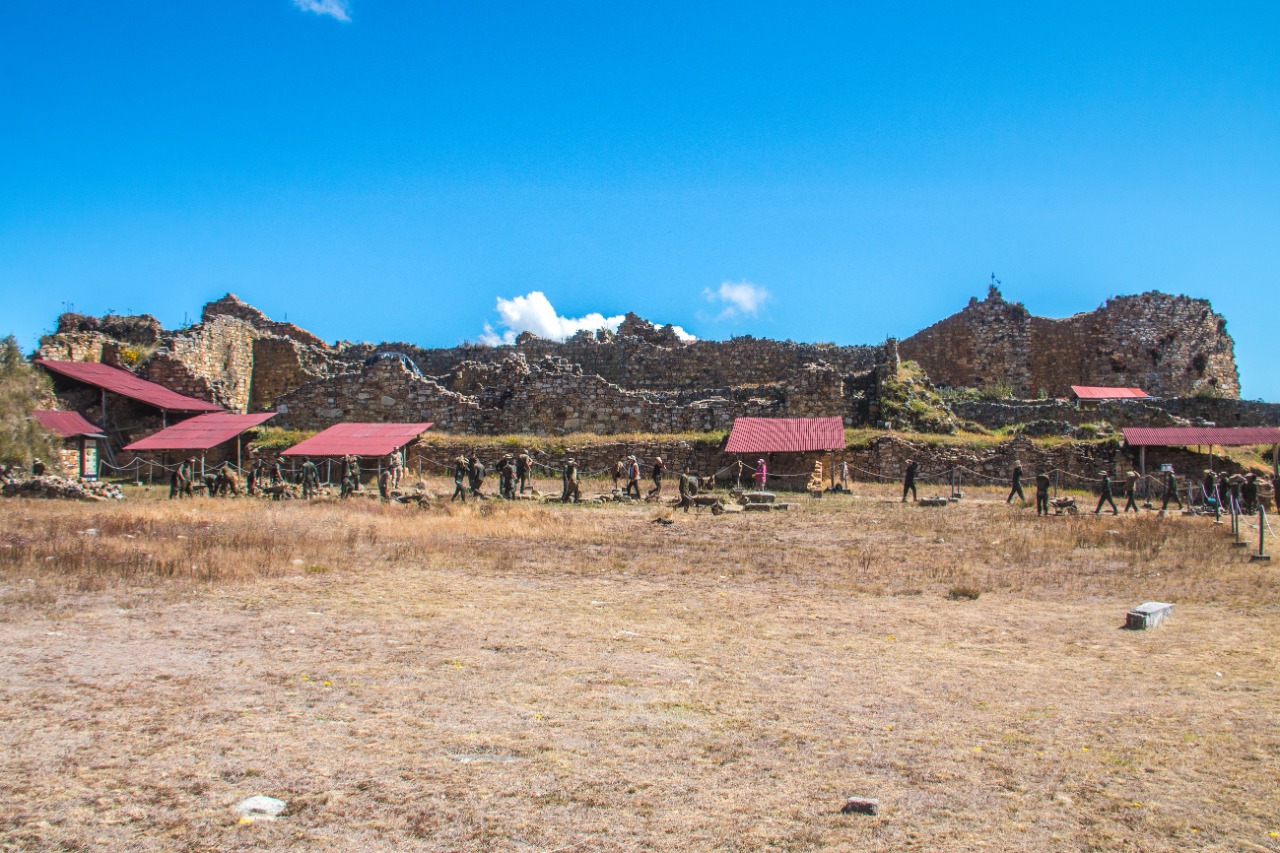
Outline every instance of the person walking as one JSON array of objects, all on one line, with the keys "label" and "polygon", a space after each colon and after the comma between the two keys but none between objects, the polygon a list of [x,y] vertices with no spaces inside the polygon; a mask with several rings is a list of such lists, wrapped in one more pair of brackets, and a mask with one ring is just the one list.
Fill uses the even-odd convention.
[{"label": "person walking", "polygon": [[661,457],[655,457],[655,461],[652,470],[652,480],[655,487],[648,492],[647,497],[651,499],[660,499],[663,485],[663,479],[665,472],[665,465]]},{"label": "person walking", "polygon": [[1171,500],[1176,501],[1179,510],[1183,510],[1183,506],[1181,502],[1178,487],[1178,483],[1174,469],[1171,464],[1164,473],[1164,491],[1163,502],[1161,512],[1166,512],[1169,504]]},{"label": "person walking", "polygon": [[466,456],[460,456],[455,459],[454,466],[454,474],[455,490],[449,502],[460,499],[462,503],[466,502],[467,491],[464,485],[469,481],[470,475],[470,463]]},{"label": "person walking", "polygon": [[1006,502],[1007,504],[1011,503],[1015,495],[1025,504],[1026,502],[1021,483],[1023,471],[1020,461],[1015,461],[1012,476],[1012,487]]},{"label": "person walking", "polygon": [[764,491],[767,485],[768,475],[767,466],[764,458],[758,458],[756,469],[753,474],[753,480],[757,491]]},{"label": "person walking", "polygon": [[918,464],[915,460],[909,459],[906,467],[903,484],[903,494],[901,502],[906,502],[908,492],[910,492],[913,501],[918,501],[918,497],[916,487],[916,478],[918,471]]},{"label": "person walking", "polygon": [[1102,470],[1099,474],[1101,478],[1101,489],[1099,501],[1095,511],[1095,515],[1100,513],[1104,503],[1109,503],[1112,509],[1114,515],[1119,515],[1119,511],[1112,497],[1112,486],[1109,473]]},{"label": "person walking", "polygon": [[1137,514],[1141,514],[1136,502],[1136,497],[1137,487],[1140,480],[1140,476],[1136,471],[1130,470],[1127,475],[1125,485],[1126,504],[1124,510],[1125,514],[1131,509]]},{"label": "person walking", "polygon": [[477,498],[484,498],[482,491],[483,485],[486,475],[486,469],[483,463],[477,455],[470,457],[469,482],[470,491],[472,495]]},{"label": "person walking", "polygon": [[694,504],[693,498],[698,492],[698,479],[691,473],[690,466],[686,464],[683,468],[678,484],[679,496],[679,501],[677,505],[687,513]]},{"label": "person walking", "polygon": [[309,499],[313,496],[319,485],[319,478],[318,469],[314,462],[308,457],[305,457],[300,472],[300,476],[302,488],[302,498]]}]

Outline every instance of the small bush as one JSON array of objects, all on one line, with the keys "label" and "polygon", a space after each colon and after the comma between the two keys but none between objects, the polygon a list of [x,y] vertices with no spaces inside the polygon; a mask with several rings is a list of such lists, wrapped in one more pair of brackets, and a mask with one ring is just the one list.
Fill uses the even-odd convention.
[{"label": "small bush", "polygon": [[981,591],[976,586],[964,585],[957,585],[950,588],[948,592],[948,599],[953,600],[976,600],[980,597]]}]

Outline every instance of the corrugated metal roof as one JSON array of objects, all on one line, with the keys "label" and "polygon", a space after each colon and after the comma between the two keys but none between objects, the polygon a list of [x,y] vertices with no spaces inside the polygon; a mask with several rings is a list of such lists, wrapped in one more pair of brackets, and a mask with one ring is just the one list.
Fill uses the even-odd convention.
[{"label": "corrugated metal roof", "polygon": [[250,414],[246,415],[223,412],[218,412],[193,417],[133,443],[123,449],[130,451],[188,450],[207,450],[233,439],[248,429],[257,426],[274,417],[275,413]]},{"label": "corrugated metal roof", "polygon": [[735,420],[724,451],[734,453],[796,452],[843,449],[845,445],[843,421],[840,417],[814,418],[760,418],[742,417]]},{"label": "corrugated metal roof", "polygon": [[83,436],[97,438],[106,438],[101,429],[76,412],[70,412],[47,410],[36,410],[31,414],[45,430],[67,438]]},{"label": "corrugated metal roof", "polygon": [[1072,385],[1071,389],[1078,399],[1087,400],[1130,399],[1149,399],[1149,395],[1140,388],[1132,387],[1080,386]]},{"label": "corrugated metal roof", "polygon": [[71,378],[166,411],[185,412],[222,412],[222,407],[212,403],[185,396],[156,383],[145,380],[125,370],[94,362],[74,362],[35,360],[35,364]]},{"label": "corrugated metal roof", "polygon": [[1171,427],[1167,428],[1145,427],[1124,427],[1122,432],[1127,443],[1133,446],[1237,446],[1275,444],[1280,443],[1280,429],[1272,427]]},{"label": "corrugated metal roof", "polygon": [[429,422],[403,424],[399,423],[338,423],[285,451],[282,456],[338,456],[350,454],[360,456],[384,456],[407,445],[433,425]]}]

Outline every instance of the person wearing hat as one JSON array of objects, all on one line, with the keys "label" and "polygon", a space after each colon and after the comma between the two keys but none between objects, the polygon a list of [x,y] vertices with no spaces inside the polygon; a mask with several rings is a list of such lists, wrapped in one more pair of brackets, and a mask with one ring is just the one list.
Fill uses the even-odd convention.
[{"label": "person wearing hat", "polygon": [[519,493],[523,496],[529,483],[533,461],[528,449],[524,449],[516,458],[515,464],[516,468],[516,477],[519,487]]},{"label": "person wearing hat", "polygon": [[649,491],[647,497],[652,499],[655,498],[660,498],[663,484],[663,479],[665,472],[665,465],[661,457],[659,456],[655,458],[652,470],[652,480],[654,484],[654,488]]},{"label": "person wearing hat", "polygon": [[913,501],[918,501],[915,482],[918,471],[918,463],[912,459],[908,459],[904,477],[902,502],[906,502],[908,492],[911,493]]},{"label": "person wearing hat", "polygon": [[454,461],[454,474],[455,490],[449,501],[460,500],[465,504],[467,492],[465,485],[469,479],[470,469],[470,463],[466,456],[460,455]]},{"label": "person wearing hat", "polygon": [[1114,515],[1119,515],[1119,511],[1112,497],[1112,486],[1110,476],[1108,472],[1104,470],[1099,472],[1101,479],[1100,498],[1094,514],[1099,514],[1104,503],[1109,503],[1112,509]]},{"label": "person wearing hat", "polygon": [[637,458],[633,455],[627,456],[627,463],[626,470],[628,481],[625,493],[628,497],[633,495],[637,499],[642,498],[639,482],[641,474]]},{"label": "person wearing hat", "polygon": [[486,475],[486,467],[477,455],[470,456],[469,481],[469,486],[471,494],[478,499],[484,498],[482,491],[483,486]]},{"label": "person wearing hat", "polygon": [[32,464],[32,475],[36,477],[42,476],[45,474],[46,468],[45,464],[40,457],[34,457]]},{"label": "person wearing hat", "polygon": [[562,480],[563,486],[561,499],[563,503],[576,503],[581,501],[578,467],[575,458],[567,458],[562,474]]},{"label": "person wearing hat", "polygon": [[189,497],[194,497],[194,485],[196,465],[196,458],[192,455],[182,464],[183,472],[183,479],[182,488],[184,496]]},{"label": "person wearing hat", "polygon": [[1141,513],[1136,502],[1136,493],[1138,484],[1140,480],[1140,476],[1137,471],[1130,470],[1127,475],[1125,486],[1126,505],[1124,509],[1126,513],[1132,508],[1136,515]]},{"label": "person wearing hat", "polygon": [[1234,506],[1238,509],[1242,506],[1242,487],[1246,479],[1238,474],[1236,474],[1227,479],[1227,486],[1225,491],[1230,504]]},{"label": "person wearing hat", "polygon": [[499,463],[499,479],[500,495],[506,500],[515,500],[515,464],[513,456],[509,453],[503,455]]},{"label": "person wearing hat", "polygon": [[186,493],[185,463],[181,463],[175,467],[170,476],[170,487],[169,500],[181,499]]},{"label": "person wearing hat", "polygon": [[309,500],[315,493],[319,484],[318,468],[309,456],[304,458],[304,462],[300,469],[300,479],[302,487],[302,497]]},{"label": "person wearing hat", "polygon": [[1007,504],[1011,503],[1015,495],[1025,504],[1026,502],[1021,483],[1023,471],[1020,461],[1015,460],[1012,476],[1012,487],[1006,502]]},{"label": "person wearing hat", "polygon": [[753,475],[755,486],[758,491],[762,491],[766,488],[768,475],[766,463],[764,458],[758,458],[756,469]]},{"label": "person wearing hat", "polygon": [[1170,501],[1173,500],[1177,502],[1179,510],[1183,509],[1178,489],[1177,477],[1171,464],[1164,473],[1164,495],[1163,499],[1162,512],[1166,512]]},{"label": "person wearing hat", "polygon": [[1241,499],[1243,510],[1246,514],[1254,514],[1258,501],[1258,486],[1256,473],[1250,472],[1245,476],[1244,481],[1240,488]]}]

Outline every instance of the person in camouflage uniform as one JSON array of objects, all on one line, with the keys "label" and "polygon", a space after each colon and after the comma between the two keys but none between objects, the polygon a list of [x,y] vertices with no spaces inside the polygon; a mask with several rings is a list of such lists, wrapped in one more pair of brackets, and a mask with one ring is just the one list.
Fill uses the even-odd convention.
[{"label": "person in camouflage uniform", "polygon": [[1251,471],[1244,477],[1244,482],[1240,487],[1241,499],[1243,511],[1247,514],[1253,514],[1256,510],[1258,503],[1258,497],[1259,489],[1257,481],[1257,475]]},{"label": "person in camouflage uniform", "polygon": [[1180,497],[1177,479],[1175,472],[1171,464],[1168,469],[1164,472],[1164,492],[1162,508],[1161,512],[1167,512],[1168,506],[1171,500],[1176,501],[1179,510],[1183,509]]},{"label": "person in camouflage uniform", "polygon": [[240,492],[240,484],[239,477],[229,465],[225,465],[219,472],[216,485],[217,494],[221,496],[239,496]]},{"label": "person in camouflage uniform", "polygon": [[256,494],[257,487],[264,473],[264,464],[262,459],[258,457],[251,465],[246,475],[246,493],[251,496]]},{"label": "person in camouflage uniform", "polygon": [[483,486],[486,475],[486,467],[477,455],[470,457],[469,484],[470,490],[472,495],[477,498],[484,498],[482,491]]},{"label": "person in camouflage uniform", "polygon": [[516,457],[516,477],[518,481],[519,488],[519,492],[522,496],[528,487],[533,465],[533,461],[527,449]]},{"label": "person in camouflage uniform", "polygon": [[285,476],[282,458],[276,455],[271,470],[271,482],[274,487],[285,483]]},{"label": "person in camouflage uniform", "polygon": [[1099,472],[1101,479],[1100,496],[1098,504],[1095,510],[1095,514],[1099,514],[1105,502],[1110,504],[1114,515],[1119,515],[1119,511],[1112,497],[1112,487],[1110,475],[1107,471]]},{"label": "person in camouflage uniform", "polygon": [[1037,515],[1049,516],[1049,497],[1050,479],[1047,473],[1043,472],[1038,472],[1035,478]]},{"label": "person in camouflage uniform", "polygon": [[1126,477],[1125,487],[1126,504],[1123,511],[1126,513],[1131,509],[1137,514],[1141,514],[1136,501],[1136,494],[1140,476],[1136,471],[1130,470]]},{"label": "person in camouflage uniform", "polygon": [[1010,492],[1006,501],[1007,504],[1011,503],[1015,495],[1025,504],[1026,500],[1022,487],[1021,482],[1023,474],[1023,469],[1020,461],[1015,461],[1011,479],[1012,487]]},{"label": "person in camouflage uniform", "polygon": [[179,463],[170,474],[170,483],[169,500],[180,499],[186,495],[187,491],[187,487],[186,478],[184,474],[185,467],[185,463]]},{"label": "person in camouflage uniform", "polygon": [[569,457],[566,461],[562,474],[562,503],[578,503],[581,499],[578,467],[575,459]]},{"label": "person in camouflage uniform", "polygon": [[454,474],[455,490],[449,502],[460,499],[465,505],[467,492],[465,486],[470,477],[470,463],[466,456],[458,456],[454,462]]},{"label": "person in camouflage uniform", "polygon": [[391,468],[385,468],[380,473],[378,479],[378,488],[381,501],[385,502],[389,500],[391,496],[391,490],[393,486],[394,479]]},{"label": "person in camouflage uniform", "polygon": [[342,468],[341,475],[344,486],[344,491],[346,491],[346,484],[349,479],[351,486],[349,492],[359,491],[361,473],[358,456],[347,454],[342,459]]},{"label": "person in camouflage uniform", "polygon": [[499,480],[499,492],[501,497],[507,500],[515,500],[515,463],[511,454],[505,454],[501,459],[498,466]]},{"label": "person in camouflage uniform", "polygon": [[314,494],[319,484],[319,476],[318,469],[314,462],[309,457],[305,457],[299,475],[302,487],[302,497],[309,500]]}]

